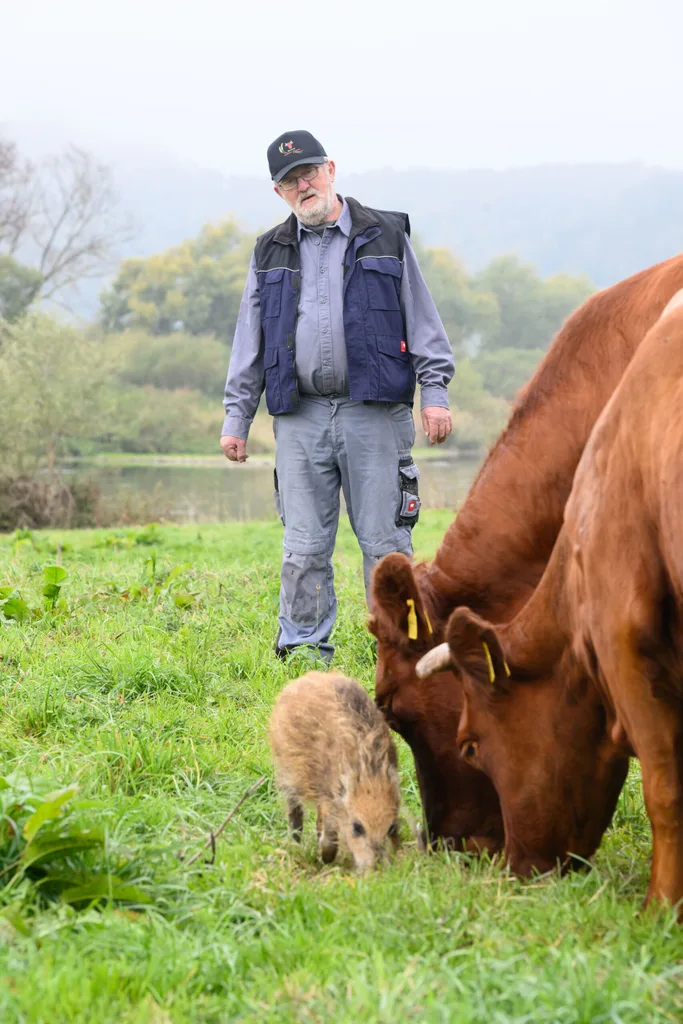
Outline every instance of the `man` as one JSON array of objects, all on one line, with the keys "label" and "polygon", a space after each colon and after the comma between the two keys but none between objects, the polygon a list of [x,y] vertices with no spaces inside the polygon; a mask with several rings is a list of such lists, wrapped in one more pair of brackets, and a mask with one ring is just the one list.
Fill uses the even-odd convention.
[{"label": "man", "polygon": [[285,529],[276,653],[281,657],[300,646],[314,647],[327,662],[334,655],[330,637],[337,612],[331,561],[337,532],[341,486],[353,529],[363,553],[366,593],[373,563],[392,550],[412,555],[411,532],[419,514],[418,473],[410,452],[415,439],[412,411],[416,377],[421,386],[422,425],[431,443],[442,443],[451,432],[447,387],[454,371],[451,348],[409,242],[409,220],[406,214],[369,209],[334,192],[335,165],[318,141],[306,130],[283,133],[267,149],[273,188],[293,211],[289,218],[257,239],[239,314],[225,390],[225,418],[220,445],[229,461],[246,462],[246,439],[265,384],[267,409],[273,415],[276,444],[275,499]]}]

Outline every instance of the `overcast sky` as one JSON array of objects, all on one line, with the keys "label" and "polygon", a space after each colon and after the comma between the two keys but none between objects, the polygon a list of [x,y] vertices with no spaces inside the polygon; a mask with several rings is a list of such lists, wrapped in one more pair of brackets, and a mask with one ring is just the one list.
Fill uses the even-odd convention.
[{"label": "overcast sky", "polygon": [[264,175],[266,145],[280,132],[304,127],[316,134],[344,170],[359,171],[385,167],[502,167],[560,161],[637,161],[683,169],[683,1],[661,0],[454,0],[348,0],[340,3],[305,0],[0,0],[0,129],[56,145],[66,139],[110,153],[121,147],[163,151],[181,160],[231,173]]}]

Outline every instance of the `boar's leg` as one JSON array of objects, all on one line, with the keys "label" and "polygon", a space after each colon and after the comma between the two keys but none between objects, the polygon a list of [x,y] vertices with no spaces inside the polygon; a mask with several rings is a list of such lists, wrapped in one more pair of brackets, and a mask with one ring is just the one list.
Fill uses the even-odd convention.
[{"label": "boar's leg", "polygon": [[325,864],[331,863],[336,857],[338,846],[338,837],[337,833],[331,826],[329,822],[326,818],[323,810],[319,806],[317,816],[317,826],[318,840],[321,858]]},{"label": "boar's leg", "polygon": [[287,800],[289,827],[295,841],[300,842],[302,836],[304,816],[304,812],[301,804],[295,796],[288,796]]}]

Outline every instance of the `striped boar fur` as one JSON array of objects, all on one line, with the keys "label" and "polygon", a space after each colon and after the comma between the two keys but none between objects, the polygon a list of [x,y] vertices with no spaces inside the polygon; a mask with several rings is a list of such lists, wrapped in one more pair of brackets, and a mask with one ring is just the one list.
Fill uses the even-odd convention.
[{"label": "striped boar fur", "polygon": [[277,783],[286,799],[291,832],[298,841],[301,837],[305,804],[316,806],[319,849],[323,861],[330,864],[336,856],[340,844],[349,852],[359,873],[372,868],[386,856],[388,843],[395,849],[398,843],[398,814],[400,802],[396,748],[382,715],[364,689],[356,682],[339,674],[312,671],[286,685],[277,699],[270,723],[270,742],[275,766]]}]

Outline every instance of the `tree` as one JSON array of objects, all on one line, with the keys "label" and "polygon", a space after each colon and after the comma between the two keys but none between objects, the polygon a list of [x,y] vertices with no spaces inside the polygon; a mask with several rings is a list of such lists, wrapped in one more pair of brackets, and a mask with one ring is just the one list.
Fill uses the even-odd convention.
[{"label": "tree", "polygon": [[475,287],[485,294],[493,294],[498,302],[499,320],[482,332],[482,347],[489,351],[505,348],[545,350],[566,317],[595,290],[586,276],[574,277],[567,274],[559,274],[544,280],[540,278],[533,266],[521,263],[516,256],[508,254],[494,259],[475,277]]},{"label": "tree", "polygon": [[14,322],[22,316],[30,306],[38,294],[42,284],[42,276],[39,271],[21,264],[8,256],[0,256],[0,319],[10,323]]},{"label": "tree", "polygon": [[3,342],[0,353],[0,464],[4,473],[33,471],[44,465],[53,473],[58,458],[65,453],[69,439],[88,437],[96,433],[108,416],[108,391],[112,375],[111,358],[107,346],[72,327],[60,324],[45,316],[30,315],[3,330]]},{"label": "tree", "polygon": [[0,138],[0,255],[17,258],[40,273],[39,297],[68,303],[68,293],[84,280],[102,277],[116,264],[118,247],[132,236],[132,222],[122,211],[110,169],[99,163],[88,152],[71,145],[60,155],[47,158],[35,164],[21,160],[14,145]]},{"label": "tree", "polygon": [[482,376],[469,357],[465,357],[456,362],[454,376],[448,388],[453,410],[453,421],[452,442],[463,452],[480,452],[482,448],[492,443],[501,431],[509,415],[509,406],[507,402],[490,394],[484,387]]},{"label": "tree", "polygon": [[472,281],[463,265],[450,250],[443,248],[423,248],[419,241],[412,240],[422,271],[438,310],[448,337],[456,355],[464,355],[467,340],[473,336],[495,330],[498,322],[498,307],[494,296],[473,288]]},{"label": "tree", "polygon": [[32,191],[31,184],[34,172],[33,166],[29,162],[21,160],[18,154],[16,145],[0,136],[0,251],[10,255],[15,251],[26,231],[32,200]]},{"label": "tree", "polygon": [[223,394],[229,358],[227,346],[210,336],[195,337],[180,331],[171,335],[151,336],[140,331],[127,331],[118,336],[109,335],[108,346],[114,346],[118,353],[118,378],[122,383],[142,387],[151,385],[156,388],[172,390],[189,389],[219,400]]},{"label": "tree", "polygon": [[102,296],[101,322],[107,331],[119,331],[129,328],[142,328],[157,336],[182,331],[192,335],[211,334],[225,341],[232,340],[254,241],[253,236],[244,233],[233,220],[229,219],[214,226],[206,225],[197,237],[149,258],[129,259],[124,262],[113,284]]},{"label": "tree", "polygon": [[473,362],[476,369],[481,375],[484,388],[493,395],[513,402],[521,389],[533,375],[544,354],[543,349],[524,349],[502,348],[491,352],[484,350],[477,355]]}]

